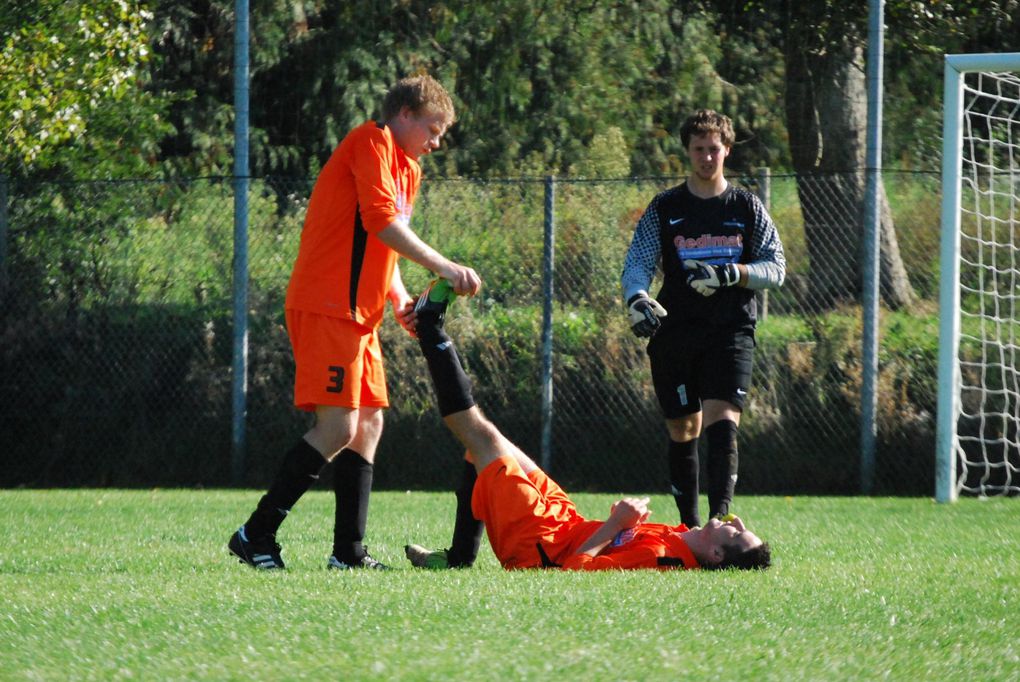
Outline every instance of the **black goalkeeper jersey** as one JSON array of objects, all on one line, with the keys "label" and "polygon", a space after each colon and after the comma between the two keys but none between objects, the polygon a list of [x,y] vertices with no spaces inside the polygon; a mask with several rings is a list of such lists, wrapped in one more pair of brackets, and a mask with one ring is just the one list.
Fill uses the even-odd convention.
[{"label": "black goalkeeper jersey", "polygon": [[685,183],[656,195],[649,208],[657,216],[661,246],[661,262],[664,276],[662,288],[656,297],[668,312],[668,316],[662,320],[664,329],[680,325],[687,326],[694,323],[716,327],[738,328],[754,324],[757,316],[754,290],[738,287],[721,288],[709,297],[702,296],[686,284],[688,273],[683,267],[683,260],[698,260],[712,264],[745,263],[752,261],[751,246],[755,241],[755,230],[769,219],[759,199],[748,191],[731,185],[720,195],[707,199],[698,198],[690,192]]}]

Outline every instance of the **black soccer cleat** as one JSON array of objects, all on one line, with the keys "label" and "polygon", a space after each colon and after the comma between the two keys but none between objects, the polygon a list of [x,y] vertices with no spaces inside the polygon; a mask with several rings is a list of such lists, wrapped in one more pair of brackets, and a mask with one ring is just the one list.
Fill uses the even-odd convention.
[{"label": "black soccer cleat", "polygon": [[249,539],[245,532],[245,527],[241,526],[231,537],[228,543],[228,550],[239,559],[239,561],[260,570],[271,570],[284,569],[285,565],[281,556],[281,548],[273,536],[255,539]]},{"label": "black soccer cleat", "polygon": [[371,569],[372,570],[392,570],[390,566],[385,565],[366,554],[358,560],[349,563],[338,559],[335,555],[331,555],[327,562],[327,569],[344,571],[351,570]]},{"label": "black soccer cleat", "polygon": [[436,279],[431,282],[415,303],[414,310],[417,316],[417,329],[423,333],[427,333],[431,330],[437,330],[442,329],[448,305],[455,300],[456,295],[449,281],[442,279]]}]

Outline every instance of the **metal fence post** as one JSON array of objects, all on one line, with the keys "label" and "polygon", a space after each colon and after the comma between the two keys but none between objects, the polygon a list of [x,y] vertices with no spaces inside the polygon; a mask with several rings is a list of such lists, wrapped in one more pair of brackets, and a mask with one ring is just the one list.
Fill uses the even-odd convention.
[{"label": "metal fence post", "polygon": [[[771,213],[771,173],[770,168],[760,168],[757,172],[757,194],[767,212]],[[759,320],[763,321],[767,318],[768,312],[768,300],[769,293],[767,289],[759,291],[760,297],[760,303]]]},{"label": "metal fence post", "polygon": [[8,223],[8,180],[6,176],[0,174],[0,301],[6,296],[8,283],[7,245]]},{"label": "metal fence post", "polygon": [[249,108],[249,0],[235,0],[235,38],[234,89],[235,111],[234,140],[234,232],[233,301],[232,423],[232,439],[231,472],[233,484],[238,485],[242,482],[245,467],[246,437],[248,353],[248,240],[249,134],[248,124]]},{"label": "metal fence post", "polygon": [[552,455],[553,371],[553,333],[552,322],[554,289],[553,284],[554,262],[554,221],[555,177],[549,174],[545,180],[544,225],[543,260],[542,266],[543,278],[543,299],[541,387],[542,399],[541,434],[541,467],[550,472]]},{"label": "metal fence post", "polygon": [[861,429],[860,439],[861,457],[860,473],[862,494],[871,494],[874,486],[877,432],[878,329],[879,321],[880,233],[881,225],[880,204],[881,186],[882,104],[883,24],[884,0],[869,0],[869,47],[867,65],[867,76],[869,84],[867,120],[866,178],[862,286],[862,362]]}]

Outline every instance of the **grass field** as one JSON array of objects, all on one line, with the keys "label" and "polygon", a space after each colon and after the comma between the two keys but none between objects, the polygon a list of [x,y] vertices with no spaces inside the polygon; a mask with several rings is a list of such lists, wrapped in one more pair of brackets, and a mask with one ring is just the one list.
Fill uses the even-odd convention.
[{"label": "grass field", "polygon": [[[401,554],[407,540],[445,547],[452,521],[453,494],[377,492],[372,499],[369,546],[376,558],[405,570],[346,574],[325,571],[332,529],[332,493],[314,491],[302,500],[280,534],[289,571],[262,575],[228,558],[224,542],[259,497],[255,491],[149,490],[6,491],[0,491],[0,680],[176,679],[461,680],[555,679],[614,680],[721,679],[730,680],[1017,680],[1020,670],[1020,499],[967,500],[941,507],[926,499],[739,497],[737,510],[774,548],[774,568],[767,573],[639,572],[586,574],[551,571],[503,572],[486,546],[474,569],[439,573],[411,569]],[[615,496],[587,494],[574,496],[584,515],[602,518]],[[671,499],[653,497],[653,520],[676,522]]]}]

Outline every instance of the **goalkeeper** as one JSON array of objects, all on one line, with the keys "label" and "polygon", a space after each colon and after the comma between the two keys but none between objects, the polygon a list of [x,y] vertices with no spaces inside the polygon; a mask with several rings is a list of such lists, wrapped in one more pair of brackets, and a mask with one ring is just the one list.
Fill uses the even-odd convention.
[{"label": "goalkeeper", "polygon": [[[465,447],[478,472],[471,503],[474,514],[484,525],[494,552],[505,569],[554,568],[585,570],[626,569],[767,568],[771,563],[770,547],[748,529],[739,518],[713,519],[701,529],[645,522],[649,517],[648,498],[625,498],[613,504],[607,521],[585,520],[561,488],[487,420],[473,400],[470,383],[451,340],[442,325],[448,302],[454,298],[452,288],[440,279],[421,296],[415,308],[415,324],[421,350],[426,359],[444,422]],[[427,564],[428,550],[413,544],[404,548],[413,565],[437,568],[446,567],[446,562]]]},{"label": "goalkeeper", "polygon": [[[671,487],[683,524],[700,526],[698,438],[704,433],[707,444],[707,488],[710,517],[721,517],[729,513],[738,472],[737,430],[750,385],[756,316],[755,290],[781,287],[785,277],[785,259],[777,228],[756,195],[731,185],[724,177],[724,163],[736,139],[730,118],[710,110],[699,110],[685,121],[679,133],[691,165],[686,181],[655,196],[637,223],[622,272],[622,287],[633,331],[639,337],[651,337],[647,347],[653,384],[669,432],[668,465]],[[658,265],[663,271],[663,284],[655,300],[647,294]]]}]

